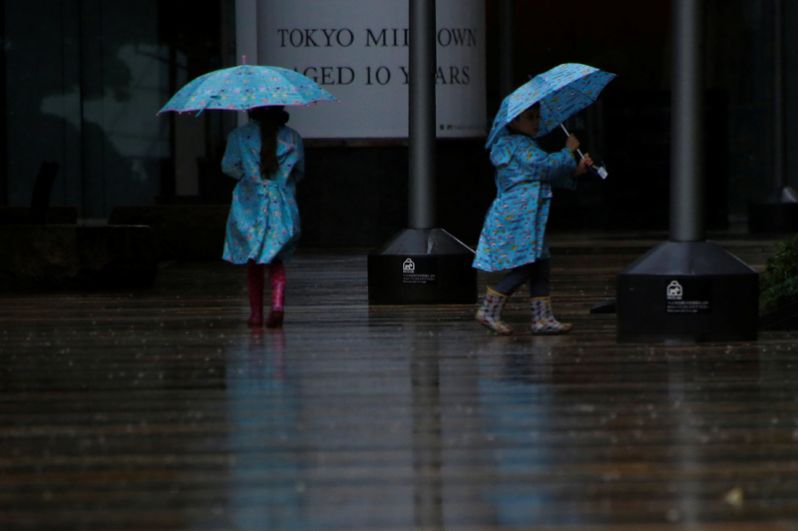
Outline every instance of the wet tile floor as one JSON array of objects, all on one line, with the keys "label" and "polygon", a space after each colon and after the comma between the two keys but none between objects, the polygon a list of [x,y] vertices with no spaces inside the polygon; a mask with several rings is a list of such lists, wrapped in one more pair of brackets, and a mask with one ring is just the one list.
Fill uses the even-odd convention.
[{"label": "wet tile floor", "polygon": [[[523,329],[528,314],[523,297],[514,298],[506,313],[519,333],[511,337],[495,337],[472,322],[472,305],[367,306],[365,254],[304,251],[290,264],[286,323],[283,330],[249,330],[244,323],[247,312],[243,269],[219,263],[165,263],[153,288],[134,292],[3,294],[0,302],[0,529],[629,529],[798,529],[798,343],[794,332],[763,332],[757,342],[691,345],[619,344],[615,338],[615,315],[588,313],[593,305],[614,296],[614,275],[649,243],[574,238],[556,243],[553,275],[556,310],[576,327],[568,337],[534,337]],[[728,246],[751,265],[762,266],[769,247],[754,241],[730,241]]]}]

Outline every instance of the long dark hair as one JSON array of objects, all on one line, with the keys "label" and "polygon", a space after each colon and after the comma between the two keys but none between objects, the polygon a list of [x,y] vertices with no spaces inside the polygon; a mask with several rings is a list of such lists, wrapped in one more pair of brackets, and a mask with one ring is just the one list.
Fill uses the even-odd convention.
[{"label": "long dark hair", "polygon": [[260,155],[261,165],[261,174],[263,179],[270,179],[273,174],[278,170],[279,166],[277,158],[277,130],[288,121],[289,115],[281,106],[268,106],[266,107],[257,107],[248,111],[248,115],[250,119],[258,123],[261,135],[261,151]]}]

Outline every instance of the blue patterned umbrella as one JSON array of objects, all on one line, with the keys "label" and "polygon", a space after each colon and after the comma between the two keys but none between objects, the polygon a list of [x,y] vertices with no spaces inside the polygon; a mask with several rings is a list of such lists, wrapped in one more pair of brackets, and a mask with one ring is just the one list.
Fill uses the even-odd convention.
[{"label": "blue patterned umbrella", "polygon": [[182,88],[160,109],[159,114],[168,111],[183,112],[196,111],[200,112],[206,109],[220,109],[240,111],[262,106],[304,106],[321,101],[335,101],[335,97],[311,79],[295,71],[279,67],[251,65],[241,65],[207,73],[192,80]]},{"label": "blue patterned umbrella", "polygon": [[571,116],[592,104],[606,85],[614,78],[615,74],[605,72],[590,66],[576,63],[567,63],[558,66],[533,78],[510,94],[504,99],[496,116],[485,147],[490,147],[504,130],[506,125],[532,105],[539,102],[541,115],[538,136],[542,136],[551,131]]}]

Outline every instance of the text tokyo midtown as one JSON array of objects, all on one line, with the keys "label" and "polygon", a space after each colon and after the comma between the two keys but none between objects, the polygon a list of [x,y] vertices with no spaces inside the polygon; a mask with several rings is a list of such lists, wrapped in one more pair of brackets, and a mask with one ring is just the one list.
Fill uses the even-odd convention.
[{"label": "text tokyo midtown", "polygon": [[[377,29],[367,28],[360,32],[347,28],[280,28],[276,30],[281,48],[298,49],[321,48],[341,48],[348,49],[355,45],[371,49],[387,48],[392,49],[409,47],[409,30],[405,28],[383,28]],[[294,66],[295,70],[324,86],[348,86],[358,84],[366,86],[386,86],[396,83],[409,84],[409,68],[405,66],[391,66],[378,64],[359,67],[344,65],[316,65]],[[472,28],[460,28],[444,27],[439,29],[436,36],[438,45],[445,48],[456,47],[475,47],[477,43],[476,30]],[[459,65],[439,65],[436,70],[436,85],[468,86],[472,79],[472,70],[469,64]]]},{"label": "text tokyo midtown", "polygon": [[[348,48],[354,45],[362,45],[367,48],[393,48],[409,46],[409,28],[384,28],[376,29],[366,28],[361,32],[346,28],[277,28],[277,32],[281,48]],[[476,31],[472,28],[441,27],[436,34],[437,45],[444,48],[455,47],[475,47],[477,43]]]}]

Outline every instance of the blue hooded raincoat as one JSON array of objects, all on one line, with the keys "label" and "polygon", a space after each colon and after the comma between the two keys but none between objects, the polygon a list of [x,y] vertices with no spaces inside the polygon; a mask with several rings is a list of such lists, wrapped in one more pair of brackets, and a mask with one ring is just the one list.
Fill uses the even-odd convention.
[{"label": "blue hooded raincoat", "polygon": [[237,264],[244,264],[251,260],[261,264],[271,263],[275,258],[287,259],[293,251],[300,234],[300,220],[295,195],[295,185],[304,174],[304,156],[302,140],[297,132],[286,126],[281,126],[277,133],[277,157],[280,169],[269,179],[263,179],[260,170],[260,158],[261,138],[258,122],[251,122],[234,130],[230,133],[222,163],[222,171],[239,181],[232,194],[232,202],[228,218],[223,256],[224,260]]},{"label": "blue hooded raincoat", "polygon": [[499,137],[492,145],[490,159],[496,170],[497,195],[486,215],[479,241],[473,267],[486,271],[499,271],[511,269],[549,257],[544,238],[552,194],[552,185],[571,188],[575,187],[576,162],[572,154],[566,149],[552,153],[542,150],[533,139],[525,135],[508,133]]}]

